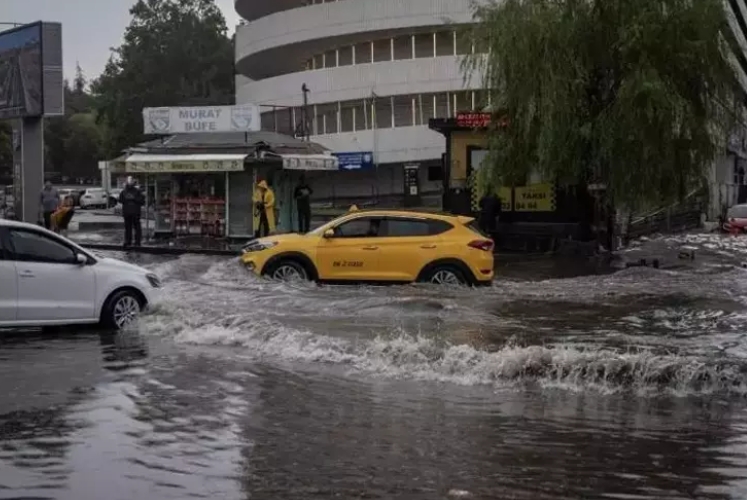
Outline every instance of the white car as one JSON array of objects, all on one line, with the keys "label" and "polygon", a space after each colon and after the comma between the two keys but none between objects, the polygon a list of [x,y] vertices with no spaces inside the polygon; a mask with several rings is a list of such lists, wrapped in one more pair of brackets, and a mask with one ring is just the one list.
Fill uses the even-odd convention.
[{"label": "white car", "polygon": [[143,268],[115,259],[98,257],[59,235],[35,225],[0,219],[0,327],[37,327],[85,324],[100,324],[106,328],[122,329],[135,320],[145,308],[157,301],[161,285],[158,276]]},{"label": "white car", "polygon": [[106,191],[101,188],[92,188],[87,190],[81,195],[79,203],[81,208],[92,208],[96,207],[105,208],[109,207],[109,197]]}]

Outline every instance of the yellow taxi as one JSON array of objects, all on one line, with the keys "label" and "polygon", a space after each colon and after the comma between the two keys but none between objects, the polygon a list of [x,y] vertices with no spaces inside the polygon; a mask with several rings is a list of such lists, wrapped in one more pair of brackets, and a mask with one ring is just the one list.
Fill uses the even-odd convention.
[{"label": "yellow taxi", "polygon": [[401,211],[374,210],[350,212],[306,234],[283,234],[252,240],[242,250],[241,262],[255,274],[278,280],[307,280],[344,283],[355,282],[397,283],[423,282],[456,285],[490,285],[494,276],[493,241],[477,230],[471,217]]}]

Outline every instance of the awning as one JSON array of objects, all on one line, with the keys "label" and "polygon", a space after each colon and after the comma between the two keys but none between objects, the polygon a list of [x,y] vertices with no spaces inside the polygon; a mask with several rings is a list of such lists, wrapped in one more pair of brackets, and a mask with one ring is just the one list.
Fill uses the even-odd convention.
[{"label": "awning", "polygon": [[316,171],[337,171],[339,162],[336,157],[329,155],[280,155],[282,159],[284,169],[291,170]]},{"label": "awning", "polygon": [[125,173],[192,173],[215,172],[234,172],[243,171],[246,154],[210,154],[176,155],[131,154],[125,161]]}]

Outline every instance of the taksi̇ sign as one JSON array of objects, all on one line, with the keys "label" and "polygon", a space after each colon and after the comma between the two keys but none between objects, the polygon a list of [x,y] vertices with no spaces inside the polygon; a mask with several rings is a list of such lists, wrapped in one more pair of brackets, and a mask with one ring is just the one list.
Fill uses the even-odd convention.
[{"label": "taksi\u0307 sign", "polygon": [[332,153],[338,160],[340,170],[346,170],[350,171],[355,170],[368,170],[374,168],[373,153],[371,152],[343,152],[339,153]]},{"label": "taksi\u0307 sign", "polygon": [[231,106],[175,107],[143,108],[144,134],[164,135],[184,133],[252,132],[261,130],[259,106],[252,104]]},{"label": "taksi\u0307 sign", "polygon": [[537,212],[550,212],[555,210],[555,190],[553,184],[537,184],[527,186],[514,188],[514,211]]}]

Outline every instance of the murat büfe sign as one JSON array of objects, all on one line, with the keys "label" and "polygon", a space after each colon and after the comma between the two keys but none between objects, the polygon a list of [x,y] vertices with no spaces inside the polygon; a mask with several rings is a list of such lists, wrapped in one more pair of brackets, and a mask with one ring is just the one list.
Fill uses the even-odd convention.
[{"label": "murat b\u00fcfe sign", "polygon": [[259,107],[252,104],[245,104],[233,106],[175,107],[143,108],[144,134],[165,135],[184,133],[252,132],[261,130],[261,125]]}]

